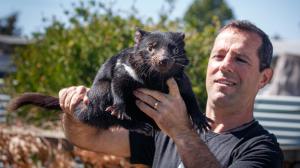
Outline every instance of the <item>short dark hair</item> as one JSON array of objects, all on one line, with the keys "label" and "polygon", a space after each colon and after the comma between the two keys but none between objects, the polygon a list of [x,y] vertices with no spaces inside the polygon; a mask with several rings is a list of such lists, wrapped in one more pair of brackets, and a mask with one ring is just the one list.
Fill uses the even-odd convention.
[{"label": "short dark hair", "polygon": [[273,54],[273,47],[271,42],[267,34],[259,28],[252,23],[246,20],[235,20],[233,21],[232,21],[223,27],[219,32],[220,33],[225,30],[229,28],[234,28],[238,29],[242,31],[246,31],[256,33],[262,39],[262,43],[258,50],[258,55],[260,63],[260,65],[259,70],[261,71],[267,68],[270,68]]}]

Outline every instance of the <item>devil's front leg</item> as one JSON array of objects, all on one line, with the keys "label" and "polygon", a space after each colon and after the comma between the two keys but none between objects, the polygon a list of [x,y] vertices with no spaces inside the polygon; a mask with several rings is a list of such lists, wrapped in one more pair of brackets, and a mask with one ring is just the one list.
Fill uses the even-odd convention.
[{"label": "devil's front leg", "polygon": [[93,82],[93,84],[87,95],[89,100],[89,107],[88,105],[89,111],[90,111],[96,115],[97,115],[102,112],[104,112],[107,107],[112,104],[112,100],[111,85],[113,79],[113,75],[112,72],[116,64],[118,57],[119,56],[114,56],[108,60],[102,65],[97,74]]},{"label": "devil's front leg", "polygon": [[198,127],[201,130],[199,131],[206,130],[210,127],[209,126],[208,119],[207,118],[200,110],[196,97],[192,90],[192,86],[188,77],[184,74],[183,74],[182,78],[178,79],[178,78],[174,80],[176,80],[182,97],[186,105],[187,110],[192,120],[194,125]]},{"label": "devil's front leg", "polygon": [[111,115],[106,113],[105,109],[112,104],[111,82],[112,80],[112,73],[111,73],[113,68],[116,63],[117,58],[118,57],[114,56],[103,64],[99,70],[94,80],[93,84],[87,94],[87,95],[89,102],[86,106],[84,103],[79,103],[81,104],[77,106],[75,113],[78,119],[90,125],[102,128],[107,128],[115,123],[110,122]]},{"label": "devil's front leg", "polygon": [[126,113],[126,106],[125,99],[129,92],[132,92],[129,86],[128,87],[128,82],[126,79],[126,75],[125,77],[117,78],[113,79],[111,85],[113,101],[113,105],[107,108],[106,111],[110,111],[112,115],[117,117],[117,118],[122,120],[125,119],[130,119],[130,118]]},{"label": "devil's front leg", "polygon": [[105,112],[105,108],[111,105],[112,103],[112,96],[110,86],[110,82],[105,80],[100,80],[99,82],[95,83],[94,84],[88,92],[87,96],[89,100],[87,105],[82,102],[80,103],[75,110],[75,114],[79,120],[89,125],[101,128],[108,128],[114,124],[110,118],[112,117],[109,113]]}]

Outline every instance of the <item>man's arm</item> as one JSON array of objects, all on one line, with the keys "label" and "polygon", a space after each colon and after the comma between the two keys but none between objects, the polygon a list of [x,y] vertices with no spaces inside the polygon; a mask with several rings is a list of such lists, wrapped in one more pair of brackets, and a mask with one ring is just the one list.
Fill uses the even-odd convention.
[{"label": "man's arm", "polygon": [[80,101],[87,101],[86,93],[88,89],[82,86],[78,87],[71,87],[60,90],[59,95],[60,105],[64,112],[62,118],[62,123],[65,135],[68,140],[75,145],[81,148],[96,152],[118,155],[119,156],[128,157],[130,156],[129,137],[129,132],[124,129],[114,129],[104,130],[92,127],[85,124],[76,119],[73,114],[75,108]]},{"label": "man's arm", "polygon": [[215,157],[210,151],[207,146],[200,138],[198,134],[193,130],[188,130],[184,133],[181,133],[177,135],[178,136],[172,138],[174,141],[176,145],[179,154],[185,167],[188,168],[205,167],[216,168],[221,167],[218,161]]},{"label": "man's arm", "polygon": [[137,101],[137,106],[144,112],[152,118],[153,118],[162,131],[174,140],[179,154],[185,167],[187,168],[210,167],[220,167],[219,163],[215,157],[201,139],[195,130],[193,129],[192,124],[187,114],[186,107],[184,102],[181,97],[175,80],[173,79],[167,81],[169,88],[169,94],[165,94],[160,92],[148,90],[149,89],[140,89],[134,92],[135,96],[141,99]]}]

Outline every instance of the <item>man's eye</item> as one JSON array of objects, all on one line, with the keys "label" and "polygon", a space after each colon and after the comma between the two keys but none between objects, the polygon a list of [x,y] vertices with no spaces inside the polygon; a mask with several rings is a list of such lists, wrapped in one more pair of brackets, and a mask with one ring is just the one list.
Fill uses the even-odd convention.
[{"label": "man's eye", "polygon": [[211,58],[218,60],[221,60],[225,57],[222,55],[215,55]]},{"label": "man's eye", "polygon": [[249,63],[247,61],[241,58],[236,58],[237,61],[244,63]]}]

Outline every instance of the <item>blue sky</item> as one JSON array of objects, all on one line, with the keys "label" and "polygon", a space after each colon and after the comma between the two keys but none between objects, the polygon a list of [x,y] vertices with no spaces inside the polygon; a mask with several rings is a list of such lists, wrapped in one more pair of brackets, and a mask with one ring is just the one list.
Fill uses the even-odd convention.
[{"label": "blue sky", "polygon": [[[238,0],[225,0],[231,8],[232,8],[237,19],[247,19],[254,23],[272,37],[277,34],[286,39],[300,39],[300,1],[294,0],[251,0],[246,1]],[[42,31],[46,24],[42,22],[42,17],[50,17],[54,15],[63,19],[63,9],[67,9],[70,8],[72,2],[77,0],[0,0],[0,17],[5,16],[14,11],[19,11],[20,14],[18,24],[21,29],[23,34],[28,35],[35,31]],[[164,0],[135,0],[136,5],[139,12],[139,17],[151,17],[155,18],[158,16],[158,12],[161,8],[163,4]],[[176,3],[175,8],[170,18],[181,17],[193,0],[177,0]],[[118,0],[115,8],[129,10],[134,1],[134,0]]]}]

